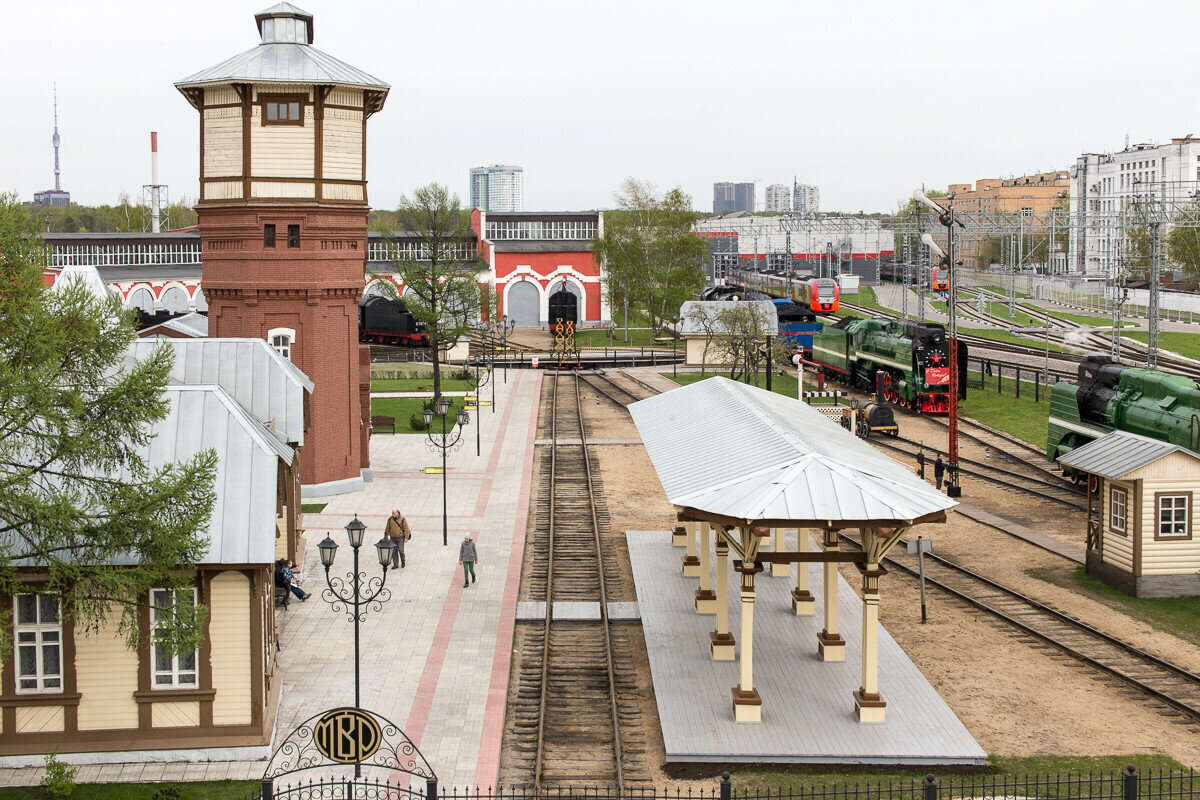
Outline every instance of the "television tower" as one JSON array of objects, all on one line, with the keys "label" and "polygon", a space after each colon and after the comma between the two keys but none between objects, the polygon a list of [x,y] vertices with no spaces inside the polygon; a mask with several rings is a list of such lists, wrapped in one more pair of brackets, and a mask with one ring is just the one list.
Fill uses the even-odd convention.
[{"label": "television tower", "polygon": [[54,84],[54,99],[53,103],[54,113],[54,129],[52,139],[54,150],[54,169],[55,183],[53,189],[34,193],[34,203],[38,205],[49,205],[59,207],[64,207],[70,203],[70,194],[61,189],[60,173],[61,175],[59,154],[61,141],[58,129],[57,110],[57,93],[56,84]]},{"label": "television tower", "polygon": [[57,101],[56,82],[53,86],[54,106],[54,130],[52,140],[54,151],[54,169],[55,183],[54,188],[55,192],[61,192],[59,151],[61,141],[58,129],[57,110]]}]

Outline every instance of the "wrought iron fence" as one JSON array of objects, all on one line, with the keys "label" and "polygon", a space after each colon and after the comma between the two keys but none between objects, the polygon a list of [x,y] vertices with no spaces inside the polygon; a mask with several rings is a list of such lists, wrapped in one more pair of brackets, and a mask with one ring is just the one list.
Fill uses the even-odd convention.
[{"label": "wrought iron fence", "polygon": [[938,777],[932,774],[919,778],[839,783],[809,787],[735,786],[728,773],[712,784],[680,789],[629,788],[601,785],[582,785],[538,790],[531,786],[440,788],[436,781],[409,783],[409,775],[399,779],[316,779],[291,785],[278,784],[247,800],[1018,800],[1025,798],[1084,800],[1161,800],[1177,798],[1200,798],[1200,771],[1140,772],[1131,766],[1120,772],[1040,774],[1023,776],[971,774]]}]

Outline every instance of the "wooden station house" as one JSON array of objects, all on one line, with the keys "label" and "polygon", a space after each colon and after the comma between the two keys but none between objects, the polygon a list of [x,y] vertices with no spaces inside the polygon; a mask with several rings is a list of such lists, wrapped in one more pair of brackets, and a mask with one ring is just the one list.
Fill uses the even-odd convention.
[{"label": "wooden station house", "polygon": [[[886,704],[878,678],[878,615],[883,559],[913,524],[945,521],[945,511],[957,504],[803,402],[716,376],[633,404],[629,408],[668,498],[675,506],[684,530],[676,532],[676,543],[687,546],[682,566],[684,576],[699,578],[699,586],[690,600],[698,614],[714,614],[716,623],[709,642],[712,660],[739,660],[739,683],[732,688],[732,713],[737,722],[761,722],[764,701],[754,684],[755,578],[770,563],[775,575],[786,574],[792,564],[799,564],[791,605],[794,615],[814,614],[807,564],[821,562],[824,624],[814,644],[823,662],[843,662],[846,643],[838,628],[838,563],[855,563],[862,578],[861,685],[853,694],[854,712],[861,723],[885,723]],[[784,529],[814,529],[822,549],[784,550]],[[741,603],[740,649],[728,621],[730,569],[737,577]],[[842,550],[840,531],[858,529],[862,550]],[[709,581],[715,557],[715,591]]]},{"label": "wooden station house", "polygon": [[1087,574],[1137,597],[1162,597],[1200,595],[1200,539],[1195,498],[1200,485],[1200,455],[1181,446],[1127,432],[1114,431],[1057,458],[1059,463],[1088,475],[1088,496],[1086,562]]},{"label": "wooden station house", "polygon": [[778,328],[778,315],[775,305],[769,300],[732,301],[723,300],[719,301],[685,301],[680,308],[680,334],[684,342],[684,366],[728,367],[725,354],[713,339],[730,334],[720,322],[719,313],[739,306],[756,308],[761,324],[762,335],[769,337],[776,335]]}]

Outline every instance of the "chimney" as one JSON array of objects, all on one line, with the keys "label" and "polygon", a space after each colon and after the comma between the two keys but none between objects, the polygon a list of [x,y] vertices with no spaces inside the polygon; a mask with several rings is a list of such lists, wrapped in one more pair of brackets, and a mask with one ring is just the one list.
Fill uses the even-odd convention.
[{"label": "chimney", "polygon": [[161,233],[161,195],[158,190],[159,182],[157,132],[151,132],[151,146],[152,188],[151,207],[151,232]]}]

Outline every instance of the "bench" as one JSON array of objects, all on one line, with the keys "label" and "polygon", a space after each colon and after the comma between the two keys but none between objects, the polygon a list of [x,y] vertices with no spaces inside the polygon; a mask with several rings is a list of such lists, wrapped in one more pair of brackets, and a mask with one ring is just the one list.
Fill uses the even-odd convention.
[{"label": "bench", "polygon": [[281,606],[285,609],[288,609],[290,594],[289,590],[283,587],[274,586],[274,605]]},{"label": "bench", "polygon": [[383,428],[390,428],[389,432],[395,434],[395,418],[391,416],[381,415],[373,415],[371,418],[371,425],[372,431],[379,430]]}]

